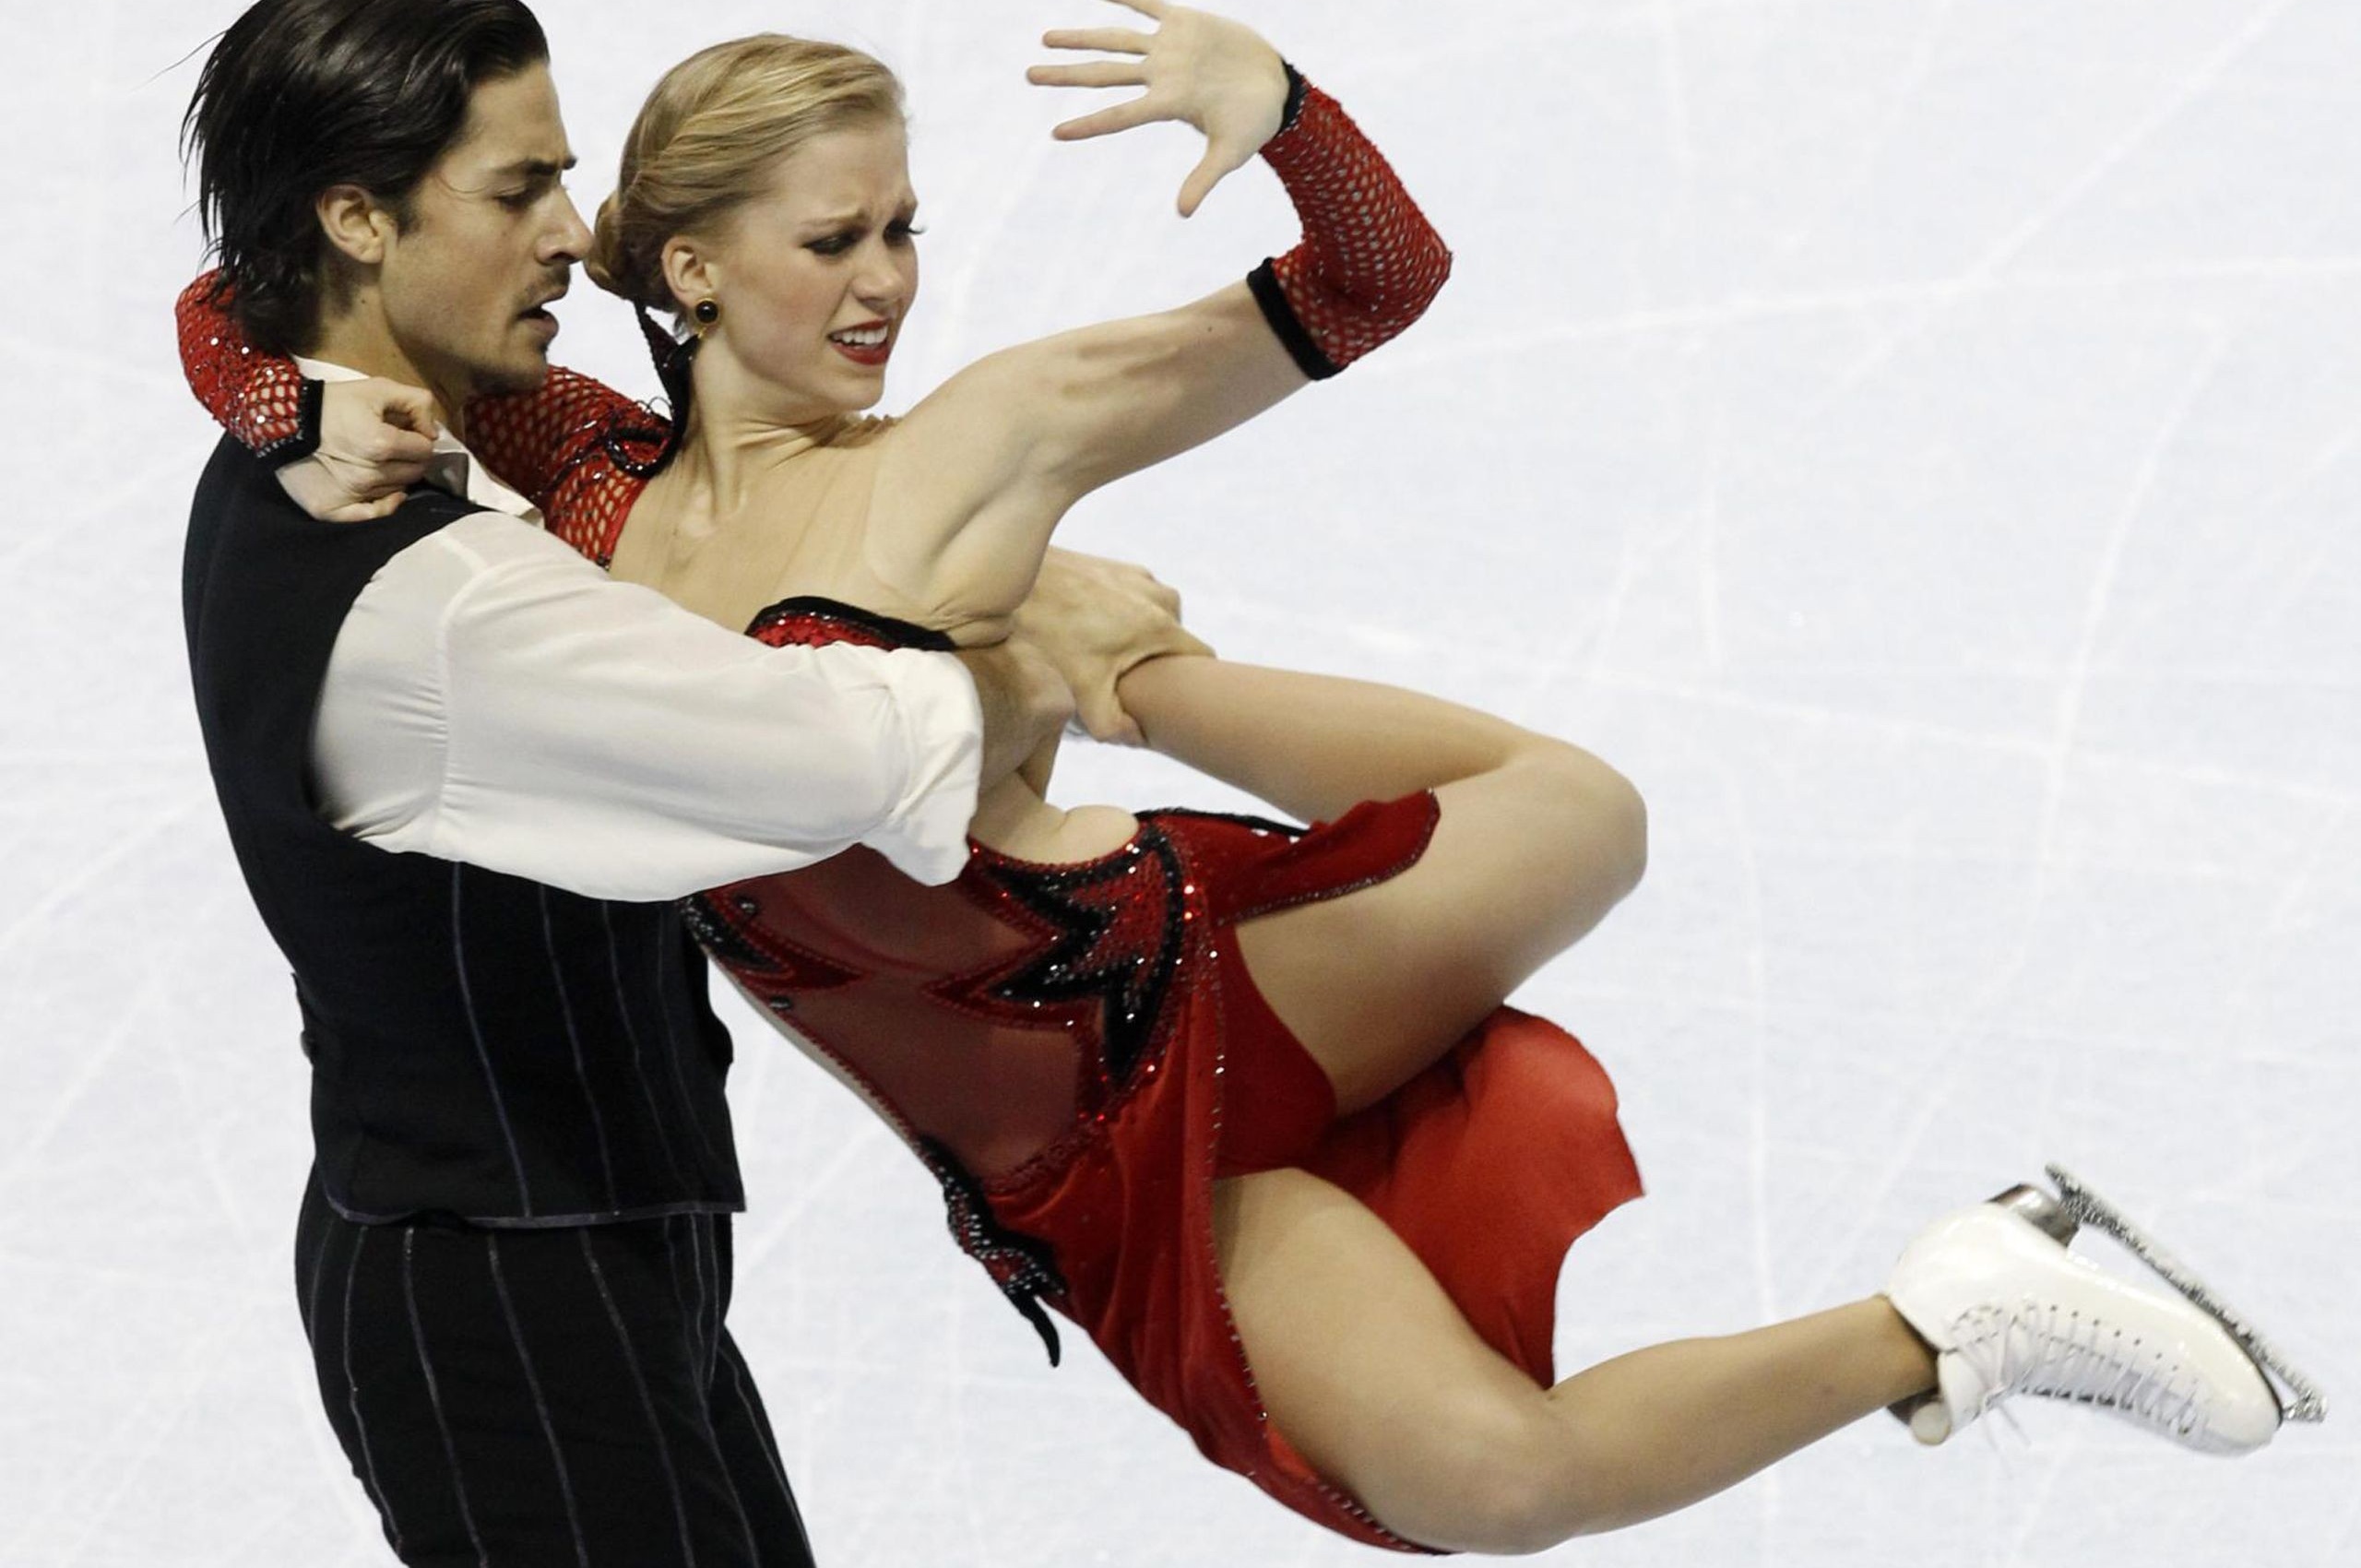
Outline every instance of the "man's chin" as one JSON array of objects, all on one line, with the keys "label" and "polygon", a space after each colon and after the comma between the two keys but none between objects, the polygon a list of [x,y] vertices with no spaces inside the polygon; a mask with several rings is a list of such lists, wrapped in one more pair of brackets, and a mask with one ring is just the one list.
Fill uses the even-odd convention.
[{"label": "man's chin", "polygon": [[477,395],[492,396],[528,393],[540,388],[548,375],[550,365],[546,352],[517,356],[500,364],[479,367],[475,380]]}]

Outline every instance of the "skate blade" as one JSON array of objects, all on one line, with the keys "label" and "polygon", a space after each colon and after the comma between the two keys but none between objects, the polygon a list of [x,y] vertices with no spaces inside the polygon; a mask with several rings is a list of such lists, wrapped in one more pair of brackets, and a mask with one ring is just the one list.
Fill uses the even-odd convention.
[{"label": "skate blade", "polygon": [[2328,1407],[2322,1391],[2255,1330],[2246,1317],[2217,1295],[2194,1273],[2133,1225],[2123,1213],[2060,1166],[2050,1164],[2045,1168],[2068,1214],[2080,1225],[2113,1237],[2192,1304],[2217,1321],[2266,1375],[2286,1421],[2316,1423],[2323,1420]]}]

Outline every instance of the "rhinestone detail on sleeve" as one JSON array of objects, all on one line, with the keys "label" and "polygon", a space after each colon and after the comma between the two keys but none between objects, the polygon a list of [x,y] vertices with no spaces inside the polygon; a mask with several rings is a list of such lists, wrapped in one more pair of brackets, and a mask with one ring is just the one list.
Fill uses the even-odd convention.
[{"label": "rhinestone detail on sleeve", "polygon": [[291,359],[254,350],[230,311],[218,270],[206,272],[184,289],[174,305],[178,345],[185,377],[193,393],[230,434],[263,460],[279,465],[308,456],[318,446],[320,385],[306,380]]}]

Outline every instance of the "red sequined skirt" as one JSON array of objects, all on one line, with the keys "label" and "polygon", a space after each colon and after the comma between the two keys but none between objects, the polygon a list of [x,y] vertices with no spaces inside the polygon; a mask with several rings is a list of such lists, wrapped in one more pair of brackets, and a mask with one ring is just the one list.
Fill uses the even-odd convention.
[{"label": "red sequined skirt", "polygon": [[1361,1542],[1418,1552],[1313,1469],[1268,1421],[1231,1320],[1216,1263],[1211,1197],[1218,1177],[1284,1165],[1300,1166],[1349,1192],[1384,1220],[1424,1262],[1483,1339],[1543,1386],[1555,1382],[1551,1344],[1556,1279],[1568,1245],[1641,1188],[1606,1073],[1572,1036],[1544,1020],[1503,1006],[1386,1101],[1338,1121],[1325,1075],[1262,999],[1236,952],[1234,927],[1262,913],[1362,888],[1406,870],[1423,851],[1438,815],[1434,796],[1422,794],[1358,809],[1298,837],[1270,832],[1244,820],[1172,812],[1147,817],[1178,851],[1184,874],[1186,953],[1166,1006],[1177,1009],[1150,1076],[1081,1136],[981,1190],[999,1225],[1048,1245],[1066,1289],[1050,1302],[1079,1324],[1139,1392],[1187,1430],[1208,1459],[1244,1475],[1285,1505]]}]

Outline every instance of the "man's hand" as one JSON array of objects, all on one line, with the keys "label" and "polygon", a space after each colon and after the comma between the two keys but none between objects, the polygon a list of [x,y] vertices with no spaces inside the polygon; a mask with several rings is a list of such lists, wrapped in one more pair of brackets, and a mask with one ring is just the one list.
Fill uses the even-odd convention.
[{"label": "man's hand", "polygon": [[1038,649],[1020,636],[998,644],[961,651],[958,656],[976,683],[982,715],[983,742],[979,788],[987,790],[1014,773],[1057,737],[1074,712],[1074,695],[1056,665]]},{"label": "man's hand", "polygon": [[327,383],[323,392],[320,445],[313,455],[280,468],[278,479],[290,496],[309,515],[321,520],[345,523],[388,517],[404,503],[406,488],[422,479],[438,429],[434,401],[428,392],[394,381],[374,377],[357,381]]},{"label": "man's hand", "polygon": [[1211,654],[1213,649],[1180,626],[1179,595],[1139,566],[1051,547],[1047,554],[1032,594],[1015,613],[1015,635],[1033,643],[1053,663],[1072,690],[1078,719],[1093,739],[1143,745],[1145,736],[1116,698],[1116,681],[1135,665],[1169,653]]}]

